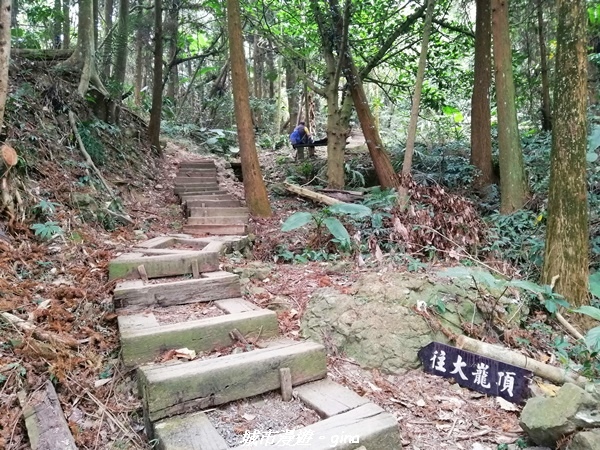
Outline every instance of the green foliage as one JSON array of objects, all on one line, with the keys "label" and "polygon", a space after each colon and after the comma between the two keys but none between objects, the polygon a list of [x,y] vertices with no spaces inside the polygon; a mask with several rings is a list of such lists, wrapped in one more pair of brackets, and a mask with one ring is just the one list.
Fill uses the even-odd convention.
[{"label": "green foliage", "polygon": [[101,121],[95,121],[91,122],[83,122],[78,125],[78,131],[82,141],[87,151],[95,165],[102,166],[106,163],[106,157],[103,143],[99,138],[95,129],[101,127]]},{"label": "green foliage", "polygon": [[37,223],[31,226],[30,229],[34,230],[34,234],[44,240],[48,240],[58,235],[62,235],[63,231],[57,222],[52,221],[48,221],[44,223]]},{"label": "green foliage", "polygon": [[32,213],[36,220],[46,220],[54,214],[57,206],[60,206],[60,204],[46,200],[47,199],[41,199],[37,204],[32,207]]},{"label": "green foliage", "polygon": [[198,126],[194,124],[178,124],[172,121],[165,121],[161,126],[161,132],[172,137],[187,137],[204,146],[208,151],[226,156],[230,156],[238,153],[239,149],[237,146],[237,133],[234,131],[216,128],[212,129]]}]

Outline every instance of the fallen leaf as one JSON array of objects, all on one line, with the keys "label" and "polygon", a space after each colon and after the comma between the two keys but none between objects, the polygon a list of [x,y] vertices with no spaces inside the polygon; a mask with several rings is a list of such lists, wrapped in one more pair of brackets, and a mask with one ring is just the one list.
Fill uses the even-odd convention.
[{"label": "fallen leaf", "polygon": [[107,378],[105,379],[100,379],[95,381],[94,386],[97,387],[95,388],[100,387],[112,381],[112,378]]}]

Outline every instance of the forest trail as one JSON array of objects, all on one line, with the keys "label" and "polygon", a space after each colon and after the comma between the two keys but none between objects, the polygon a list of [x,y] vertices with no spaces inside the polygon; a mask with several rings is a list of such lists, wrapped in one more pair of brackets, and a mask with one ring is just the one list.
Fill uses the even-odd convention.
[{"label": "forest trail", "polygon": [[[114,301],[117,313],[123,362],[128,367],[136,367],[147,435],[158,440],[159,448],[172,450],[200,448],[222,449],[243,448],[294,447],[303,442],[313,449],[354,449],[362,446],[384,450],[401,448],[397,419],[377,405],[327,378],[327,360],[324,346],[311,341],[300,341],[280,338],[276,313],[242,299],[239,276],[219,270],[219,255],[232,249],[240,249],[248,243],[243,234],[249,213],[216,184],[216,168],[211,160],[181,162],[175,181],[175,190],[191,215],[183,230],[197,234],[241,234],[195,238],[188,234],[164,235],[138,244],[131,253],[121,255],[109,263],[110,278],[121,280],[114,289]],[[219,433],[207,414],[201,410],[266,393],[280,389],[282,400],[279,407],[285,410],[295,396],[322,419],[301,428],[295,426],[273,432],[272,427],[247,430],[242,436],[232,437],[233,433]],[[191,320],[190,310],[213,309],[207,318]],[[195,359],[196,354],[213,355]]]}]

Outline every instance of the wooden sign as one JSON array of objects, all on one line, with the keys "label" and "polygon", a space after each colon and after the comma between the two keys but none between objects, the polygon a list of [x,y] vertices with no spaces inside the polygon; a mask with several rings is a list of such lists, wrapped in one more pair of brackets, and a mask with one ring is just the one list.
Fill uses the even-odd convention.
[{"label": "wooden sign", "polygon": [[529,396],[529,382],[533,374],[525,369],[502,362],[444,344],[432,342],[420,350],[418,354],[426,372],[448,378],[452,378],[461,386],[492,396],[498,396],[513,403],[521,403]]}]

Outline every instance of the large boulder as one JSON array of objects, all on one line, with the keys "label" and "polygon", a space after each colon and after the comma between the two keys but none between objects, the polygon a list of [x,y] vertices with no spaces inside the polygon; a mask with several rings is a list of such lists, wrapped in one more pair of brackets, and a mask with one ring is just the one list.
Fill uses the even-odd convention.
[{"label": "large boulder", "polygon": [[571,442],[567,448],[567,450],[595,450],[600,449],[600,429],[593,429],[595,430],[584,431],[577,433],[573,438]]},{"label": "large boulder", "polygon": [[426,320],[413,309],[424,302],[442,313],[442,325],[458,333],[462,323],[481,322],[482,318],[478,314],[472,301],[478,294],[455,282],[435,282],[424,276],[398,273],[378,274],[364,274],[345,294],[331,288],[318,289],[313,295],[301,322],[303,335],[322,342],[331,353],[342,352],[353,358],[365,368],[378,368],[389,373],[399,373],[404,370],[417,368],[419,364],[417,353],[424,346],[433,341],[447,343],[446,337],[441,333],[432,329]]},{"label": "large boulder", "polygon": [[[545,446],[554,447],[558,440],[580,429],[600,427],[600,417],[599,400],[596,394],[589,392],[574,384],[568,383],[559,389],[556,397],[535,397],[529,400],[523,409],[520,420],[521,427],[527,432],[529,436],[536,444]],[[588,434],[578,438],[578,442],[584,443],[588,438]],[[600,447],[574,447],[584,449]]]}]

